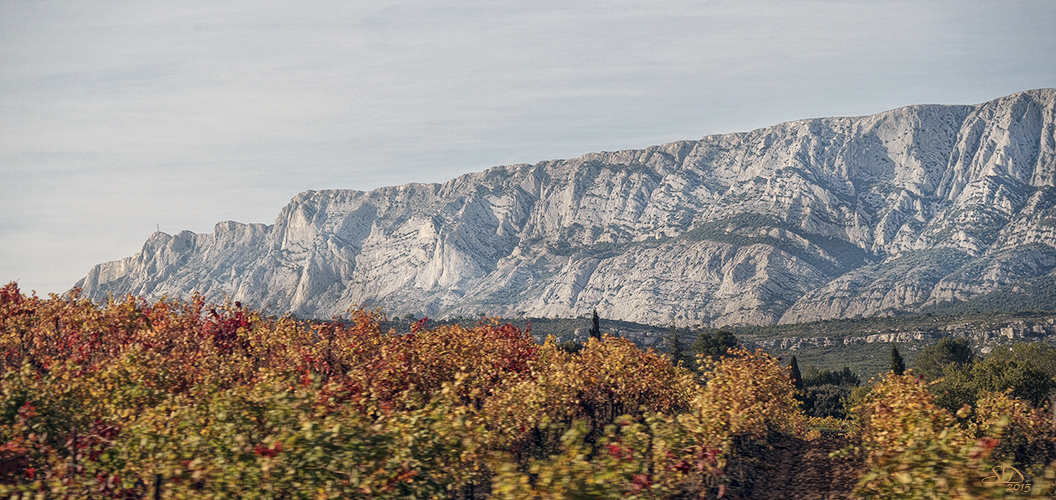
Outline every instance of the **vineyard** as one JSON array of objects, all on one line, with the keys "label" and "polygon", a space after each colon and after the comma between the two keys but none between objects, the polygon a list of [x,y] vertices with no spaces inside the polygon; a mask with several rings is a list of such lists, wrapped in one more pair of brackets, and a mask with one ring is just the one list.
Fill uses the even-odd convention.
[{"label": "vineyard", "polygon": [[928,383],[919,376],[891,374],[857,392],[846,419],[807,417],[788,369],[764,352],[732,349],[722,357],[699,356],[699,366],[673,365],[665,355],[608,335],[570,351],[551,338],[538,345],[527,332],[495,319],[472,326],[415,324],[407,331],[382,330],[379,311],[354,310],[339,321],[315,322],[267,317],[236,302],[211,305],[201,299],[152,301],[127,296],[100,305],[71,293],[46,299],[22,294],[13,282],[0,290],[0,498],[229,499],[446,498],[458,499],[701,498],[808,498],[790,490],[795,477],[824,476],[830,472],[795,468],[797,453],[815,451],[814,462],[845,469],[853,480],[846,491],[814,491],[814,498],[942,498],[1051,497],[1056,476],[1056,421],[1051,407],[1013,398],[1008,393],[986,393],[954,413],[937,405]]}]

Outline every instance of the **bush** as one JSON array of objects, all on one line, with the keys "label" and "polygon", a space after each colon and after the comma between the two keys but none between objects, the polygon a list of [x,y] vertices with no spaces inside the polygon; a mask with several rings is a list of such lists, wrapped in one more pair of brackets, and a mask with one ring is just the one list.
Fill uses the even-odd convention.
[{"label": "bush", "polygon": [[997,462],[1011,462],[1021,468],[1023,473],[1034,476],[1041,476],[1043,467],[1056,460],[1056,424],[1048,408],[1035,408],[1027,401],[1010,397],[1007,393],[987,392],[980,397],[970,425],[971,435],[975,437],[992,436],[1000,440],[993,453],[993,459]]},{"label": "bush", "polygon": [[925,385],[914,376],[890,373],[887,378],[875,386],[862,404],[856,408],[861,418],[862,449],[866,452],[866,462],[870,470],[860,480],[858,493],[865,498],[888,499],[937,498],[972,498],[989,493],[983,485],[972,479],[981,472],[989,469],[987,459],[994,446],[992,441],[971,439],[963,432],[958,432],[956,419],[952,414],[934,404],[930,393]]},{"label": "bush", "polygon": [[[1022,435],[1036,436],[1025,406],[1017,407],[1001,397],[987,396],[974,420],[967,420],[972,411],[966,405],[955,415],[935,404],[934,397],[923,381],[910,373],[900,376],[892,373],[874,387],[854,409],[860,420],[861,450],[866,453],[866,462],[870,470],[860,480],[858,493],[866,498],[888,499],[945,498],[996,498],[1004,495],[1007,486],[1002,482],[985,480],[999,460],[1013,460],[1017,441],[1056,444],[1051,438],[1041,438],[1031,441]],[[1051,485],[1044,484],[1044,477],[1054,474],[1052,467],[1043,471],[1041,466],[1026,467],[1034,463],[1012,462],[1011,466],[1018,466],[1036,475],[1029,479],[1033,494],[1052,494]],[[958,421],[958,417],[966,420],[965,425]]]}]

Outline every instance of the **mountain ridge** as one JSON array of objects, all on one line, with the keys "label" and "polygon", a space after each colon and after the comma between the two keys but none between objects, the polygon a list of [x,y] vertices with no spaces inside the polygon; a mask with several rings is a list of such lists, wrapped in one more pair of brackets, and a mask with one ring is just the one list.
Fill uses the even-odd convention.
[{"label": "mountain ridge", "polygon": [[442,316],[487,314],[571,317],[595,308],[606,317],[652,324],[759,325],[902,313],[975,298],[1020,282],[1044,287],[1056,278],[1056,88],[1022,92],[977,105],[915,105],[866,116],[798,120],[750,131],[621,151],[592,153],[571,159],[494,167],[439,183],[390,186],[369,191],[337,190],[306,191],[292,198],[271,225],[220,222],[211,233],[152,234],[138,255],[96,266],[76,285],[96,301],[113,294],[185,296],[195,289],[214,301],[227,296],[247,304],[316,318],[340,314],[352,305],[383,306],[391,313]]}]

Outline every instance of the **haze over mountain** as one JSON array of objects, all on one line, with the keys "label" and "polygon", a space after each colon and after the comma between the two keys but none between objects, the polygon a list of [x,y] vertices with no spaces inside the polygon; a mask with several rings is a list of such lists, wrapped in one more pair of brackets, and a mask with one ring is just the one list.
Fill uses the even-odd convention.
[{"label": "haze over mountain", "polygon": [[408,184],[369,191],[335,190],[309,191],[295,196],[271,225],[220,222],[212,234],[153,234],[137,256],[98,265],[78,284],[91,299],[102,300],[109,294],[185,296],[196,290],[211,300],[231,299],[279,313],[321,318],[342,313],[351,305],[382,306],[389,314],[476,315],[580,316],[594,308],[604,317],[657,324],[705,325],[764,324],[912,312],[1003,294],[1024,294],[1056,287],[1056,88],[1022,92],[975,106],[913,105],[870,116],[800,120],[744,133],[718,135],[635,150],[595,153],[572,159],[497,167],[437,184]]}]

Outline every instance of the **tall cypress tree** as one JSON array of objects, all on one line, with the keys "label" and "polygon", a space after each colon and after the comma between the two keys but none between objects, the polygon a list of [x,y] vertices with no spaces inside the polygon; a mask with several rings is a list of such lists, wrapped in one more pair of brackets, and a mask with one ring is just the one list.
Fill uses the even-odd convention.
[{"label": "tall cypress tree", "polygon": [[794,386],[798,390],[803,390],[803,384],[802,375],[795,355],[792,355],[790,363],[790,378]]},{"label": "tall cypress tree", "polygon": [[685,346],[680,339],[678,328],[672,324],[666,341],[671,352],[670,357],[672,364],[676,365],[680,364],[684,367],[695,371],[695,363],[693,359],[688,353]]},{"label": "tall cypress tree", "polygon": [[905,364],[903,359],[895,344],[892,342],[890,358],[891,371],[898,375],[903,375],[905,370]]},{"label": "tall cypress tree", "polygon": [[596,339],[601,340],[600,329],[600,318],[595,308],[593,311],[592,326],[589,332],[590,336]]}]

